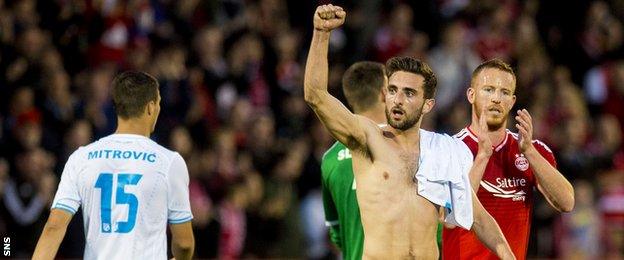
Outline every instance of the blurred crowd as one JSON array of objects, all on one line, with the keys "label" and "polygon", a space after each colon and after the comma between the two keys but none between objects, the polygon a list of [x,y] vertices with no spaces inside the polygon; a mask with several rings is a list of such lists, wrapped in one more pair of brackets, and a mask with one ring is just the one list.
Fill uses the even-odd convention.
[{"label": "blurred crowd", "polygon": [[[42,230],[66,159],[78,147],[114,132],[116,119],[110,98],[110,83],[115,74],[123,70],[144,70],[159,79],[162,111],[152,139],[182,154],[188,165],[197,257],[226,259],[277,257],[323,259],[338,255],[327,239],[320,193],[320,159],[333,140],[304,103],[302,90],[304,64],[312,29],[312,15],[316,6],[330,1],[240,0],[0,0],[0,234],[11,237],[13,255],[29,257]],[[575,211],[561,216],[540,199],[536,200],[529,256],[589,259],[624,256],[624,28],[624,1],[452,0],[407,1],[393,0],[331,0],[347,9],[346,25],[331,34],[329,91],[344,101],[340,87],[342,72],[355,61],[368,60],[384,62],[391,56],[408,55],[428,61],[439,79],[435,111],[425,117],[424,128],[453,134],[468,124],[471,110],[464,96],[473,69],[482,61],[498,56],[514,65],[518,79],[516,108],[527,108],[534,119],[535,137],[547,143],[555,153],[559,169],[573,182],[577,192]],[[81,213],[76,213],[58,255],[62,257],[81,257],[84,243]]]}]

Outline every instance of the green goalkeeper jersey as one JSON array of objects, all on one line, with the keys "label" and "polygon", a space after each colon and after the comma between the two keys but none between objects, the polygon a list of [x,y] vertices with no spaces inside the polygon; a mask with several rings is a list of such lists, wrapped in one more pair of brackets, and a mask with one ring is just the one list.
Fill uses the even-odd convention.
[{"label": "green goalkeeper jersey", "polygon": [[[321,162],[323,199],[326,223],[329,228],[331,241],[340,248],[343,254],[343,259],[347,260],[358,259],[362,258],[364,235],[356,193],[356,185],[352,165],[352,157],[349,149],[340,142],[335,142],[330,149],[325,152]],[[441,244],[441,237],[442,223],[438,224],[437,240],[439,248]]]},{"label": "green goalkeeper jersey", "polygon": [[340,248],[343,254],[343,259],[348,260],[362,258],[364,235],[359,209],[356,196],[356,184],[353,172],[351,155],[349,149],[345,147],[342,143],[337,142],[323,155],[321,166],[322,178],[323,202],[324,206],[326,222],[330,229],[330,237],[332,242]]}]

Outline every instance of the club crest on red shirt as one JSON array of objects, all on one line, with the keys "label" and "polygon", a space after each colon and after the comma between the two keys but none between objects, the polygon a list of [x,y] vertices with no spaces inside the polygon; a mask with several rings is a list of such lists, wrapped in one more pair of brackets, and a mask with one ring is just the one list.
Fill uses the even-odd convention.
[{"label": "club crest on red shirt", "polygon": [[517,155],[519,154],[516,154],[515,165],[518,170],[522,171],[526,171],[529,167],[529,163],[527,159],[525,158],[523,154]]}]

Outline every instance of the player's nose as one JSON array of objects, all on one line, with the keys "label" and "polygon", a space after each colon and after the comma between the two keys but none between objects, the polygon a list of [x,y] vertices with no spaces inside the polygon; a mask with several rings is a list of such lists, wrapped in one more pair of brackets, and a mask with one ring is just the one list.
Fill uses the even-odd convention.
[{"label": "player's nose", "polygon": [[491,102],[496,103],[494,104],[499,104],[501,101],[501,94],[502,93],[498,92],[491,95]]},{"label": "player's nose", "polygon": [[393,101],[395,105],[402,105],[404,101],[405,95],[404,97],[403,93],[399,92],[394,96],[394,100]]}]

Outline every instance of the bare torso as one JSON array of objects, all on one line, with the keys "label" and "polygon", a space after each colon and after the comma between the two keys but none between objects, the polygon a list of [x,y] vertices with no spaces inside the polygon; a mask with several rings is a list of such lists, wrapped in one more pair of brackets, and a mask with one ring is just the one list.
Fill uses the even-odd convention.
[{"label": "bare torso", "polygon": [[436,240],[436,235],[438,216],[438,207],[426,199],[417,194],[417,185],[414,176],[418,168],[419,148],[409,149],[404,149],[399,146],[395,136],[388,131],[368,134],[368,153],[362,152],[353,152],[353,165],[357,186],[357,195],[365,236],[363,257],[367,259],[438,259],[438,250]]}]

